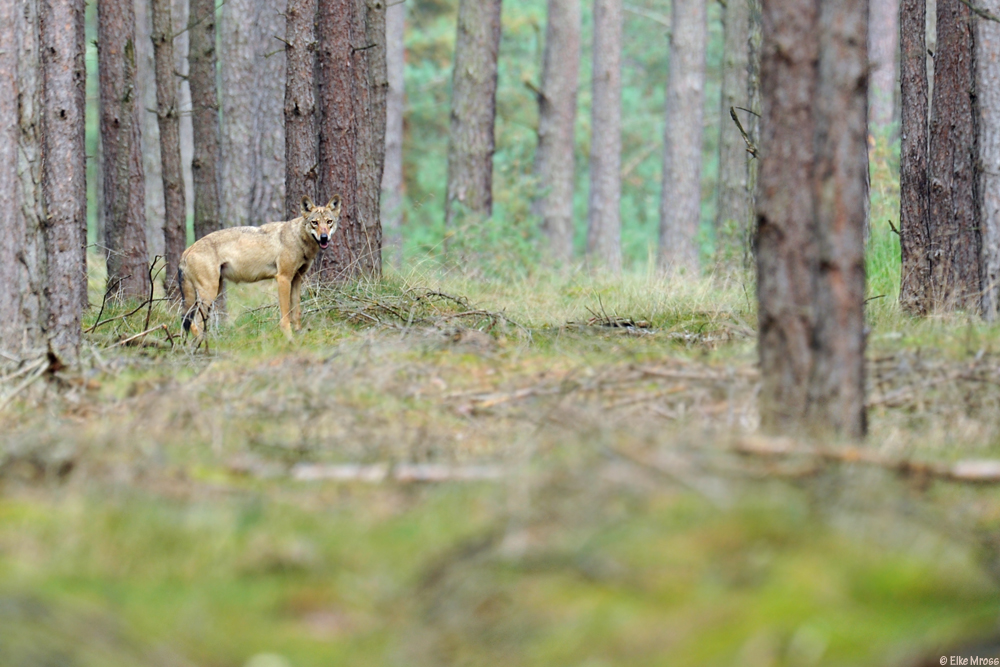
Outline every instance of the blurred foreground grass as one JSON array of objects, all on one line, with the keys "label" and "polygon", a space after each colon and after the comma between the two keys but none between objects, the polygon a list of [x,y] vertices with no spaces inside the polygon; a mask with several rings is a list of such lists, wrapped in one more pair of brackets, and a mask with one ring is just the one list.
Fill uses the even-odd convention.
[{"label": "blurred foreground grass", "polygon": [[[727,447],[756,428],[753,287],[740,281],[669,283],[641,274],[606,283],[582,273],[544,273],[508,280],[415,270],[408,274],[309,295],[304,332],[291,344],[277,332],[273,285],[241,286],[228,291],[228,317],[215,329],[207,354],[155,330],[135,346],[116,343],[162,323],[178,334],[178,314],[162,302],[126,318],[124,307],[109,305],[85,344],[83,373],[29,386],[0,417],[0,665],[302,667],[325,665],[910,665],[997,635],[1000,550],[1000,495],[994,490],[895,476],[890,472],[746,459]],[[1000,456],[1000,367],[994,346],[998,329],[960,316],[911,322],[886,298],[870,302],[871,448],[888,456],[935,461]],[[435,464],[445,472],[475,465],[503,471],[497,480],[420,482],[313,479],[298,473],[347,464]]]}]

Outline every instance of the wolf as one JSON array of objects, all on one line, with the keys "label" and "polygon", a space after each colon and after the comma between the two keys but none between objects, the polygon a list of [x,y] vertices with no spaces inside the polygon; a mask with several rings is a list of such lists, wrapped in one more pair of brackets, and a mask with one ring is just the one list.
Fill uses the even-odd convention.
[{"label": "wolf", "polygon": [[280,317],[279,327],[288,339],[292,338],[291,329],[298,331],[301,326],[300,296],[302,281],[320,250],[326,248],[338,227],[341,214],[341,197],[335,194],[325,206],[316,206],[308,196],[302,198],[300,216],[288,221],[270,222],[258,227],[247,226],[224,229],[207,234],[185,250],[179,263],[178,280],[184,300],[185,312],[183,319],[183,328],[198,338],[203,334],[211,308],[222,288],[223,279],[235,282],[254,282],[275,278],[277,282]]}]

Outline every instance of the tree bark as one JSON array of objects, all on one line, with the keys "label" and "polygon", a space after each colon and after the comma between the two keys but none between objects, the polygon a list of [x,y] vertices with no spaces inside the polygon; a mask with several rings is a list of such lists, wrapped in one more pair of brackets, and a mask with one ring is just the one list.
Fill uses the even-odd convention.
[{"label": "tree bark", "polygon": [[[989,321],[995,321],[1000,307],[1000,24],[985,20],[977,20],[975,41],[976,47],[976,94],[979,159],[978,182],[979,210],[981,214],[982,272],[982,312]],[[979,0],[979,6],[994,14],[1000,13],[1000,0]]]},{"label": "tree bark", "polygon": [[764,45],[761,68],[763,102],[758,247],[759,349],[762,378],[760,402],[762,425],[768,431],[807,431],[819,434],[833,433],[856,438],[865,433],[863,300],[864,296],[863,236],[866,157],[861,149],[866,141],[867,87],[867,1],[858,0],[830,3],[819,0],[763,0]]},{"label": "tree bark", "polygon": [[445,226],[452,229],[466,221],[475,222],[489,218],[492,213],[492,171],[495,146],[495,121],[498,57],[501,32],[501,0],[459,0],[449,138],[447,187],[445,217]]},{"label": "tree bark", "polygon": [[870,83],[870,122],[873,127],[880,128],[890,125],[895,119],[896,60],[900,45],[900,0],[870,0],[869,11],[870,21],[869,44],[869,53],[871,66]]},{"label": "tree bark", "polygon": [[37,357],[46,351],[46,256],[41,184],[42,180],[42,150],[41,121],[43,93],[38,30],[38,4],[33,0],[17,0],[0,4],[0,71],[0,232],[5,240],[0,246],[0,279],[4,287],[0,292],[0,348],[7,355],[20,358]]},{"label": "tree bark", "polygon": [[385,42],[385,0],[320,0],[317,17],[319,134],[318,143],[318,196],[324,202],[337,193],[342,197],[342,213],[338,230],[331,240],[330,247],[317,258],[315,270],[323,281],[337,281],[380,274],[382,237],[379,206],[381,183],[384,164],[387,80]]},{"label": "tree bark", "polygon": [[191,97],[194,152],[192,162],[192,172],[194,195],[194,230],[196,239],[221,228],[220,214],[218,168],[219,150],[218,99],[216,88],[215,13],[215,0],[190,0],[189,21],[189,72],[188,79]]},{"label": "tree bark", "polygon": [[171,0],[151,0],[152,22],[152,40],[154,49],[158,127],[162,179],[165,207],[163,222],[164,251],[165,263],[164,287],[167,294],[176,300],[179,296],[176,277],[180,258],[186,246],[186,208],[180,146],[180,121],[177,90],[178,86],[174,74],[175,61],[173,43],[175,31],[172,16]]},{"label": "tree bark", "polygon": [[927,49],[925,40],[926,12],[926,0],[902,0],[900,7],[900,72],[901,94],[900,198],[901,285],[900,306],[912,315],[925,315],[931,307],[930,280],[931,269],[930,251],[928,163],[928,92]]},{"label": "tree bark", "polygon": [[975,79],[973,21],[971,10],[959,0],[940,0],[937,4],[937,41],[930,132],[929,165],[930,259],[931,297],[934,307],[940,309],[978,311],[980,303],[980,257],[981,245],[976,195],[975,162],[978,158],[973,104]]},{"label": "tree bark", "polygon": [[281,218],[284,213],[284,155],[285,143],[283,122],[285,55],[276,39],[286,27],[284,19],[285,3],[279,0],[229,0],[222,6],[220,67],[221,71],[220,102],[222,106],[221,125],[221,218],[223,226],[256,225]]},{"label": "tree bark", "polygon": [[594,0],[594,38],[593,46],[591,148],[590,157],[590,188],[588,210],[587,254],[592,263],[601,265],[613,273],[621,273],[621,225],[620,210],[621,188],[621,78],[622,10],[621,0]]},{"label": "tree bark", "polygon": [[385,165],[381,184],[382,194],[381,210],[384,247],[388,250],[392,262],[398,266],[401,262],[404,184],[403,175],[403,151],[405,96],[404,80],[405,60],[405,27],[406,5],[403,1],[388,5],[386,12],[386,60],[388,87],[386,98],[386,124]]},{"label": "tree bark", "polygon": [[[86,245],[86,186],[84,24],[85,8],[83,0],[43,0],[40,4],[40,31],[44,88],[42,189],[46,208],[45,229],[47,261],[47,328],[50,361],[57,367],[76,365],[79,355],[82,307],[87,301]],[[137,259],[144,262],[144,243],[135,249]],[[131,187],[142,186],[141,171]]]},{"label": "tree bark", "polygon": [[317,200],[316,186],[317,170],[317,136],[315,86],[316,56],[316,32],[317,0],[288,0],[286,12],[286,82],[284,104],[285,132],[285,190],[284,219],[292,219],[299,216],[303,195]]},{"label": "tree bark", "polygon": [[98,31],[101,102],[101,130],[104,161],[104,183],[108,284],[120,298],[147,298],[149,291],[148,262],[145,217],[144,188],[136,81],[135,22],[132,0],[98,0]]},{"label": "tree bark", "polygon": [[155,58],[152,37],[152,0],[133,0],[136,20],[136,85],[142,146],[141,150],[144,176],[146,235],[149,256],[164,255],[164,240],[162,222],[165,216],[165,203],[162,177],[162,163],[158,120],[153,110],[157,109]]},{"label": "tree bark", "polygon": [[538,144],[535,157],[534,172],[540,193],[534,202],[532,212],[541,219],[543,230],[548,240],[550,256],[557,262],[565,263],[572,259],[574,230],[573,215],[575,125],[581,42],[581,15],[580,0],[548,0],[548,10],[541,87],[538,97],[539,111]]},{"label": "tree bark", "polygon": [[700,217],[701,144],[704,102],[705,60],[707,8],[704,0],[673,0],[673,10],[670,64],[667,88],[665,144],[660,216],[658,264],[661,271],[667,273],[683,273],[693,277],[698,276],[699,256],[696,240]]},{"label": "tree bark", "polygon": [[753,195],[750,189],[750,171],[751,157],[741,133],[731,117],[731,109],[735,109],[745,129],[755,117],[742,109],[760,110],[752,108],[750,99],[751,11],[751,0],[729,0],[725,9],[724,27],[723,72],[720,117],[719,164],[717,211],[715,223],[716,243],[716,264],[721,271],[728,272],[742,268],[752,215]]}]

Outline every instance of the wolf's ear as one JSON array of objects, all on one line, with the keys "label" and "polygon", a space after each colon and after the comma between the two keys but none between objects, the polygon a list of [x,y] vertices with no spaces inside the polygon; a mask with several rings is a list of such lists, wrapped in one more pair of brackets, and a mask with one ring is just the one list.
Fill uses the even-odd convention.
[{"label": "wolf's ear", "polygon": [[309,196],[303,196],[301,203],[301,211],[303,214],[308,213],[316,207],[313,202]]},{"label": "wolf's ear", "polygon": [[334,209],[339,209],[341,205],[341,197],[335,194],[331,199],[327,205],[327,208]]}]

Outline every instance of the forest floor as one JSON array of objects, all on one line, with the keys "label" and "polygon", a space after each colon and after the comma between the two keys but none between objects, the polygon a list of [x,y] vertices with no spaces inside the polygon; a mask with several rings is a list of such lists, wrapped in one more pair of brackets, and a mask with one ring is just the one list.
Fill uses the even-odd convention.
[{"label": "forest floor", "polygon": [[860,452],[843,444],[768,440],[757,435],[753,286],[667,283],[641,276],[603,283],[579,273],[507,280],[415,273],[309,296],[302,333],[290,344],[278,334],[272,284],[239,286],[228,291],[228,317],[198,351],[178,337],[178,315],[162,302],[136,312],[112,306],[88,312],[82,373],[32,382],[31,372],[0,381],[0,665],[298,667],[337,665],[672,665],[924,665],[968,647],[969,655],[997,655],[1000,570],[1000,494],[994,486],[945,479],[966,460],[1000,459],[1000,329],[963,317],[909,320],[885,297],[869,302],[870,437]]}]

